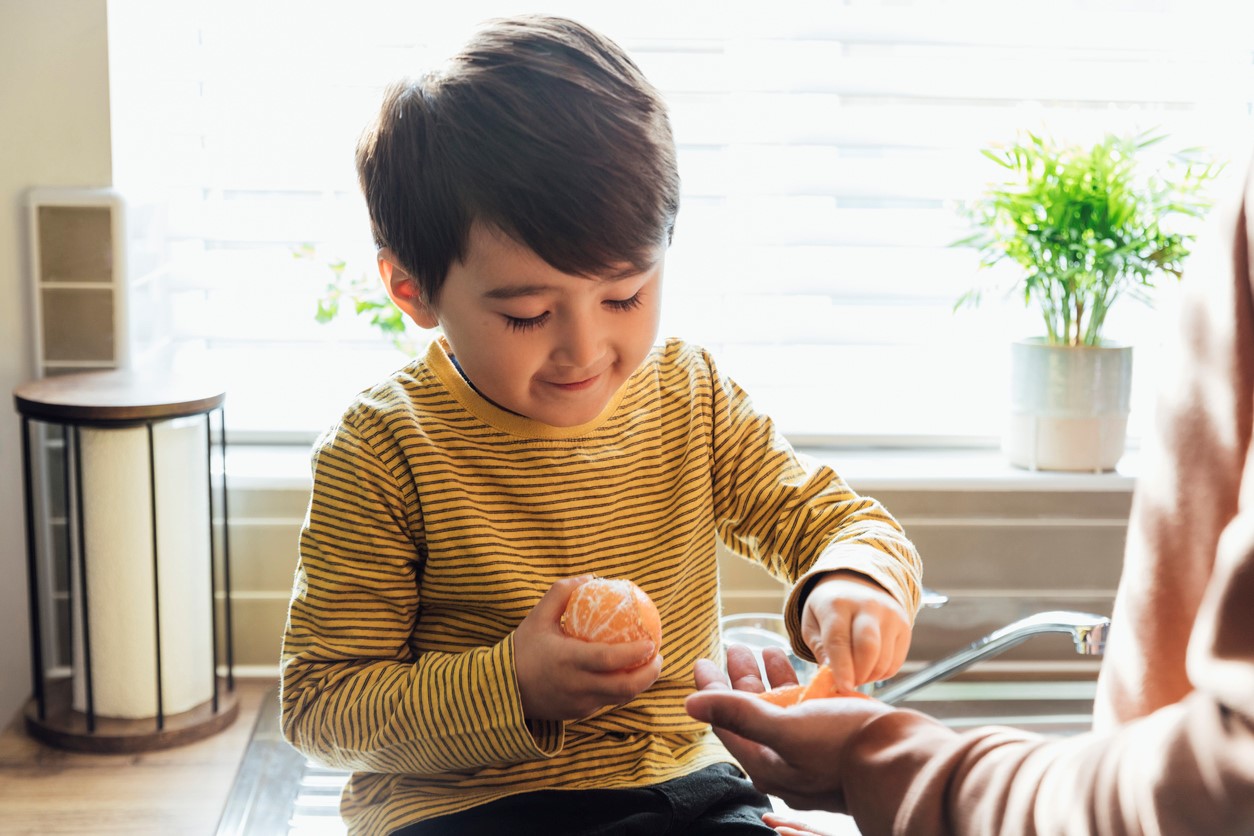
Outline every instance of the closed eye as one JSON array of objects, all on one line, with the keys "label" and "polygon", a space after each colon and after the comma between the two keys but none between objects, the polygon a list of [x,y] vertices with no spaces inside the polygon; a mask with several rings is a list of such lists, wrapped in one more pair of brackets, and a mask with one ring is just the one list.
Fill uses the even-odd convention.
[{"label": "closed eye", "polygon": [[631,310],[638,307],[642,304],[641,295],[641,291],[626,299],[616,300],[605,300],[604,304],[615,310],[624,311]]},{"label": "closed eye", "polygon": [[502,314],[505,318],[507,325],[511,330],[520,331],[526,331],[537,328],[544,324],[550,318],[550,312],[546,312],[535,317],[525,318],[520,318]]}]

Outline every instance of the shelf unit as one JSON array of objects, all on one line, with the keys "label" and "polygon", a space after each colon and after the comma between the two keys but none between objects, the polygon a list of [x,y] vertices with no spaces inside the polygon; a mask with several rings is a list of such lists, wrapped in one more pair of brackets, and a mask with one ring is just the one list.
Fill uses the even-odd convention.
[{"label": "shelf unit", "polygon": [[27,196],[31,281],[34,378],[94,370],[123,369],[143,365],[169,344],[169,296],[163,208],[158,201],[128,198],[111,188],[40,188],[30,190]]}]

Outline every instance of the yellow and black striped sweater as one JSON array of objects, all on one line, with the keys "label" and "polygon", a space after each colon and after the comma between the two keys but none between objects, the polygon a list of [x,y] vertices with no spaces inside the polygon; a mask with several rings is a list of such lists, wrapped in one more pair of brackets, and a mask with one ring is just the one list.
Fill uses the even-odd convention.
[{"label": "yellow and black striped sweater", "polygon": [[[282,653],[282,726],[287,740],[314,760],[355,771],[341,804],[351,833],[376,834],[527,790],[639,786],[663,781],[730,757],[706,727],[692,720],[682,708],[697,657],[721,658],[716,538],[787,582],[835,568],[852,568],[881,582],[912,614],[917,608],[920,560],[897,524],[877,501],[856,495],[831,469],[804,465],[737,386],[719,374],[707,353],[677,340],[658,346],[596,419],[582,426],[554,428],[502,410],[478,396],[458,373],[440,340],[424,356],[358,398],[314,449],[314,489],[305,526]],[[577,721],[528,723],[522,714],[513,662],[513,630],[556,579],[587,572],[633,579],[652,597],[662,615],[664,671],[654,685],[629,703]],[[795,592],[786,608],[791,629],[800,623]]]}]

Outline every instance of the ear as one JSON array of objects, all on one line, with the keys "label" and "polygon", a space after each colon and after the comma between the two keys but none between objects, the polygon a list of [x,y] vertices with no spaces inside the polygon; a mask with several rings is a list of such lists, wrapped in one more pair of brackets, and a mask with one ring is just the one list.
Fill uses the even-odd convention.
[{"label": "ear", "polygon": [[430,307],[423,299],[419,282],[396,263],[394,254],[386,248],[378,252],[378,267],[383,284],[388,295],[395,305],[421,328],[430,329],[437,328],[440,322]]}]

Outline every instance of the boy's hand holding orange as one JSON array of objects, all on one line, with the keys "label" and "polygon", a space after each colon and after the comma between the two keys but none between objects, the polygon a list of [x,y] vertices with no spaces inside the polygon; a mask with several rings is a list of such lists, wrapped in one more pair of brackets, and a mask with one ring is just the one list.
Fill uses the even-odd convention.
[{"label": "boy's hand holding orange", "polygon": [[[662,662],[658,652],[660,641],[660,621],[653,603],[629,581],[606,581],[585,575],[556,582],[514,632],[515,662],[524,715],[531,720],[570,720],[587,716],[603,706],[625,703],[649,687],[659,676]],[[588,639],[568,634],[569,630],[596,637]],[[590,583],[592,588],[574,594]]]}]

